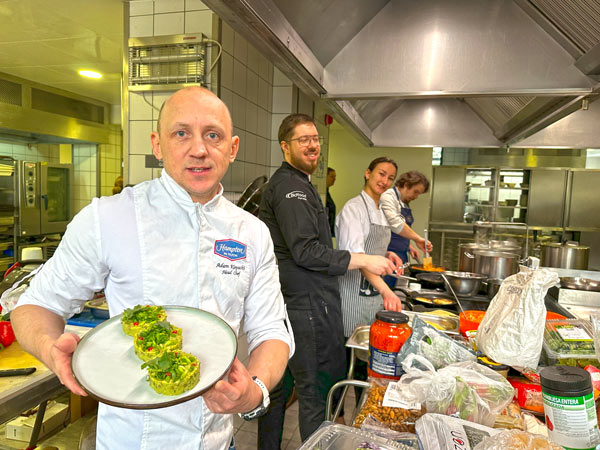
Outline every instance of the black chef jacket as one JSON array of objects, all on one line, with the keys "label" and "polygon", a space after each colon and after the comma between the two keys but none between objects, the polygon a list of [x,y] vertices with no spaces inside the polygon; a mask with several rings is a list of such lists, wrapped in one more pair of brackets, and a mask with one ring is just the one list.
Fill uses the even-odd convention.
[{"label": "black chef jacket", "polygon": [[271,178],[266,189],[262,195],[259,216],[268,226],[273,240],[275,254],[278,260],[282,291],[288,308],[299,309],[310,309],[309,293],[325,304],[334,301],[339,305],[339,292],[337,276],[344,274],[348,269],[351,254],[346,251],[333,249],[327,213],[317,192],[310,182],[308,176],[284,161]]},{"label": "black chef jacket", "polygon": [[327,189],[326,194],[326,205],[328,213],[328,218],[330,226],[331,235],[334,236],[335,232],[335,222],[336,210],[336,206],[330,194],[329,189]]}]

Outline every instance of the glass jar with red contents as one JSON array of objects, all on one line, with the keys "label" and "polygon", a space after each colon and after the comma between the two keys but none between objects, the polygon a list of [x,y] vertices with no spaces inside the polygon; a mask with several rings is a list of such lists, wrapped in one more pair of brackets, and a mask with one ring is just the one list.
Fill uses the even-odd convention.
[{"label": "glass jar with red contents", "polygon": [[376,321],[370,326],[369,345],[369,357],[368,376],[393,379],[399,379],[401,368],[396,365],[396,357],[403,344],[410,336],[412,331],[408,324],[408,316],[400,312],[383,310],[376,313]]}]

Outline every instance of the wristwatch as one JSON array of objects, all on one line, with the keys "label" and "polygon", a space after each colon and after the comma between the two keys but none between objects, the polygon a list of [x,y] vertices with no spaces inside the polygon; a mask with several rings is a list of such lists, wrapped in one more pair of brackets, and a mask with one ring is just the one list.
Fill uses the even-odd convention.
[{"label": "wristwatch", "polygon": [[238,414],[241,418],[247,421],[254,419],[263,415],[266,413],[270,402],[269,392],[263,382],[255,376],[252,376],[252,380],[258,385],[261,390],[263,397],[263,399],[260,405],[254,409],[248,412]]}]

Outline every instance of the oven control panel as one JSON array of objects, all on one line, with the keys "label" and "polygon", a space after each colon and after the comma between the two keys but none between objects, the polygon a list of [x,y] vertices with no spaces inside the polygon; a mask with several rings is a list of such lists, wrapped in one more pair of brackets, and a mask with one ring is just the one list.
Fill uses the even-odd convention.
[{"label": "oven control panel", "polygon": [[24,181],[23,185],[24,187],[25,207],[30,208],[35,207],[36,187],[36,163],[24,162],[24,168],[23,173]]}]

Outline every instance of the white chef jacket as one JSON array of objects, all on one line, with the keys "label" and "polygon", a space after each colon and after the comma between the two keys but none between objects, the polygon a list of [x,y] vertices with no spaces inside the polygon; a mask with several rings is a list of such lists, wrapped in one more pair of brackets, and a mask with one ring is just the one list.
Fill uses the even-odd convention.
[{"label": "white chef jacket", "polygon": [[[369,231],[371,222],[376,225],[388,226],[388,222],[381,209],[378,209],[373,199],[363,190],[359,195],[349,200],[344,206],[336,218],[336,235],[339,249],[348,251],[351,253],[365,253],[365,244]],[[366,202],[368,209],[368,214],[365,206]]]},{"label": "white chef jacket", "polygon": [[401,212],[401,207],[409,207],[405,204],[396,196],[395,188],[391,188],[382,194],[380,201],[380,207],[387,219],[393,233],[399,234],[402,230],[406,222],[404,217]]},{"label": "white chef jacket", "polygon": [[[287,316],[280,288],[278,272],[269,231],[259,219],[235,206],[222,196],[223,186],[215,197],[205,205],[194,203],[186,192],[164,170],[161,178],[124,189],[121,194],[94,200],[73,219],[53,257],[48,261],[19,300],[19,305],[31,304],[46,308],[66,319],[82,310],[86,300],[92,298],[94,292],[104,289],[111,317],[137,304],[178,305],[199,308],[222,317],[238,335],[242,318],[250,352],[265,340],[276,339],[287,342],[293,355],[293,336],[286,326]],[[232,416],[211,413],[200,397],[172,407],[149,410],[129,410],[100,404],[98,413],[97,450],[228,449],[233,433]],[[224,252],[216,249],[219,242],[235,240],[245,246],[245,255],[237,253],[233,261],[223,256]],[[239,270],[235,271],[223,269],[223,263],[236,266]]]}]

